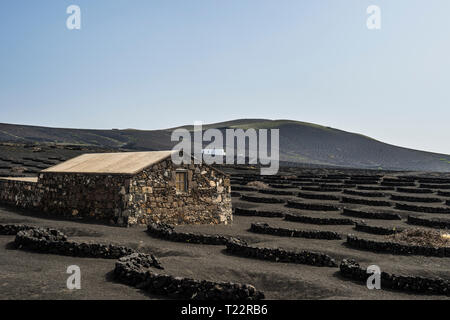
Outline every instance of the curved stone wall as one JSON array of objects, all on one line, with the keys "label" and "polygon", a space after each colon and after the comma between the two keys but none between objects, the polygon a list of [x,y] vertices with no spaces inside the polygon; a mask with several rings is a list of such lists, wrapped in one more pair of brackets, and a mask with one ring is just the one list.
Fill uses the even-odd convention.
[{"label": "curved stone wall", "polygon": [[355,226],[355,230],[372,234],[383,235],[391,235],[402,231],[402,229],[391,228],[387,228],[379,226],[371,226],[364,223],[356,223]]},{"label": "curved stone wall", "polygon": [[367,192],[352,190],[344,190],[343,193],[345,194],[358,196],[369,197],[384,197],[384,193],[378,192]]},{"label": "curved stone wall", "polygon": [[369,219],[390,220],[401,220],[401,216],[397,214],[393,213],[383,212],[368,212],[356,210],[347,209],[343,209],[343,210],[342,214],[348,216],[362,218]]},{"label": "curved stone wall", "polygon": [[450,220],[434,220],[413,216],[408,216],[407,222],[410,224],[434,228],[443,229],[450,229]]},{"label": "curved stone wall", "polygon": [[[390,274],[382,271],[381,276],[381,289],[385,288],[402,291],[426,294],[443,295],[450,296],[450,281],[438,278],[432,278],[416,276],[409,276]],[[359,282],[366,283],[368,278],[372,274],[368,274],[366,268],[362,268],[358,263],[351,259],[343,259],[340,265],[340,274],[345,277]]]},{"label": "curved stone wall", "polygon": [[389,206],[393,205],[389,202],[380,200],[371,200],[360,198],[355,198],[343,197],[341,201],[342,203],[357,204],[365,205],[370,206]]},{"label": "curved stone wall", "polygon": [[252,196],[242,195],[240,199],[244,201],[259,203],[284,203],[285,201],[281,199],[277,198],[262,197]]},{"label": "curved stone wall", "polygon": [[258,192],[263,194],[280,195],[287,195],[294,196],[297,194],[293,191],[277,190],[263,189],[259,189]]},{"label": "curved stone wall", "polygon": [[334,187],[327,187],[309,186],[305,186],[300,189],[304,191],[321,192],[340,192],[344,189],[340,188]]},{"label": "curved stone wall", "polygon": [[227,244],[231,237],[229,237],[218,235],[212,235],[198,234],[188,233],[176,232],[172,226],[165,224],[160,224],[152,223],[147,226],[147,233],[152,236],[158,238],[170,241],[179,242],[191,243],[196,244],[219,245],[223,245]]},{"label": "curved stone wall", "polygon": [[333,240],[338,240],[342,239],[341,235],[336,232],[327,231],[307,230],[301,230],[281,228],[277,228],[271,227],[266,223],[252,223],[249,231],[256,233],[263,234],[267,234],[276,236],[287,237],[295,237],[312,239]]},{"label": "curved stone wall", "polygon": [[450,185],[448,184],[426,184],[422,183],[421,185],[420,183],[420,188],[437,189],[450,190]]},{"label": "curved stone wall", "polygon": [[133,286],[145,291],[177,299],[202,300],[227,300],[231,301],[242,300],[259,300],[264,298],[264,294],[260,291],[256,290],[254,286],[246,284],[242,284],[227,282],[217,282],[202,280],[197,280],[181,277],[176,277],[164,274],[160,274],[153,272],[147,267],[148,261],[134,254],[119,259],[116,263],[114,271],[114,278],[122,283]]},{"label": "curved stone wall", "polygon": [[392,191],[396,189],[394,187],[384,186],[358,186],[357,188],[358,190],[375,191]]},{"label": "curved stone wall", "polygon": [[335,206],[331,205],[325,205],[310,203],[299,202],[293,201],[287,201],[287,207],[299,209],[315,211],[339,211],[339,208]]},{"label": "curved stone wall", "polygon": [[303,223],[321,225],[353,225],[354,221],[350,219],[342,218],[328,218],[312,217],[299,215],[289,214],[285,214],[285,220],[288,221]]},{"label": "curved stone wall", "polygon": [[409,202],[413,202],[430,203],[441,203],[444,201],[440,199],[432,197],[419,197],[407,196],[395,195],[391,195],[391,197],[390,197],[392,200]]},{"label": "curved stone wall", "polygon": [[326,194],[319,194],[307,193],[299,192],[297,195],[298,197],[308,199],[327,200],[334,200],[339,201],[340,199],[340,197],[334,195]]},{"label": "curved stone wall", "polygon": [[402,255],[420,255],[427,256],[446,257],[450,257],[450,247],[443,247],[437,248],[433,247],[419,246],[409,245],[391,242],[385,242],[379,241],[369,240],[358,238],[353,235],[348,235],[346,243],[349,247],[359,249],[375,252],[381,252]]},{"label": "curved stone wall", "polygon": [[[68,241],[66,236],[62,233],[54,229],[31,228],[28,230],[23,230],[18,232],[15,239],[15,243],[18,248],[44,253],[55,254],[67,256],[97,258],[116,259],[136,252],[134,250],[123,246],[109,245],[94,243],[83,243]],[[158,263],[155,257],[155,264],[159,264]]]},{"label": "curved stone wall", "polygon": [[433,192],[433,190],[429,189],[411,188],[405,188],[399,187],[395,189],[397,190],[395,191],[403,193],[424,194],[432,194]]},{"label": "curved stone wall", "polygon": [[286,215],[282,212],[276,211],[270,211],[256,210],[240,208],[235,208],[234,213],[235,215],[246,216],[251,216],[270,217],[283,217]]},{"label": "curved stone wall", "polygon": [[232,240],[227,243],[227,252],[234,255],[256,259],[267,260],[275,262],[280,262],[304,264],[322,267],[337,267],[335,260],[326,254],[304,251],[297,252],[289,251],[278,248],[263,248],[248,246],[245,242]]},{"label": "curved stone wall", "polygon": [[270,186],[269,187],[277,189],[284,189],[295,188],[295,186],[291,184],[276,184],[272,183],[268,185]]},{"label": "curved stone wall", "polygon": [[419,206],[406,204],[396,203],[395,208],[400,210],[427,213],[449,214],[450,214],[450,208],[444,207],[435,207]]},{"label": "curved stone wall", "polygon": [[16,235],[19,231],[28,230],[34,228],[34,227],[29,226],[25,225],[21,225],[5,224],[0,224],[0,235]]}]

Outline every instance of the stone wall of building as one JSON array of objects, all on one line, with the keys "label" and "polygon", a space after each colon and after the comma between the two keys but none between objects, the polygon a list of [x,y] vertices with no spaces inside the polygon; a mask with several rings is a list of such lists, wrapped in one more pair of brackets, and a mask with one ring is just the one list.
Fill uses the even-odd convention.
[{"label": "stone wall of building", "polygon": [[[174,224],[227,224],[232,222],[231,190],[229,177],[207,165],[201,164],[195,164],[175,166],[170,158],[152,166],[131,178],[129,193],[126,196],[126,209],[123,213],[129,224],[146,224],[152,222]],[[176,192],[176,172],[180,169],[187,171],[187,183],[188,189],[186,193]]]},{"label": "stone wall of building", "polygon": [[115,223],[122,224],[121,215],[124,208],[124,200],[126,192],[128,191],[126,186],[130,184],[130,179],[125,176],[120,175],[82,174],[76,174],[42,173],[39,178],[38,188],[42,189],[41,211],[57,215],[89,218],[110,221]]},{"label": "stone wall of building", "polygon": [[0,203],[7,205],[13,206],[24,209],[32,209],[39,208],[42,194],[38,188],[37,182],[12,180],[0,179]]}]

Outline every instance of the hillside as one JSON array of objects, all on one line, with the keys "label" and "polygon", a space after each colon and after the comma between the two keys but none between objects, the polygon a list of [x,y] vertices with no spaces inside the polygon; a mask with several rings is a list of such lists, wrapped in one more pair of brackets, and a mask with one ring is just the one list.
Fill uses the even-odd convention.
[{"label": "hillside", "polygon": [[[203,129],[216,128],[223,130],[230,128],[280,129],[280,160],[298,164],[308,164],[371,169],[430,171],[450,171],[450,155],[439,154],[398,147],[378,141],[362,135],[309,123],[287,120],[242,119],[231,121],[205,125]],[[110,148],[123,148],[137,150],[157,150],[170,149],[174,144],[169,140],[173,129],[157,130],[96,130],[53,128],[7,124],[0,124],[0,142],[76,144]],[[192,130],[192,126],[184,126],[187,130]]]}]

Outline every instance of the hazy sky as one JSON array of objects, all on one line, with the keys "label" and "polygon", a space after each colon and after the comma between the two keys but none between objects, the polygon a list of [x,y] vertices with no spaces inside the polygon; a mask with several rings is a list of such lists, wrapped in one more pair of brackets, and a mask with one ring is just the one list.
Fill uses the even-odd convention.
[{"label": "hazy sky", "polygon": [[[193,123],[195,119],[207,123],[243,118],[293,119],[315,123],[364,134],[391,144],[450,154],[450,0],[310,0],[129,0],[1,0],[0,8],[0,122],[62,127],[155,129]],[[67,30],[66,25],[66,9],[71,3],[81,7],[81,30]],[[366,28],[367,7],[373,4],[381,7],[382,29],[375,31]]]}]

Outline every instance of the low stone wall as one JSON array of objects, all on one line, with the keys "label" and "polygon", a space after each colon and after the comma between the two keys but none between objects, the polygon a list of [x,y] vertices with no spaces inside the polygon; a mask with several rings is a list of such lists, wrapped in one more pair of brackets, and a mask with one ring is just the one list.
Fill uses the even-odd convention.
[{"label": "low stone wall", "polygon": [[5,224],[0,224],[0,235],[15,235],[20,231],[33,229],[34,227],[29,226],[25,225],[21,225]]},{"label": "low stone wall", "polygon": [[444,178],[428,178],[422,177],[418,179],[419,184],[420,183],[424,183],[439,184],[450,184],[450,179]]},{"label": "low stone wall", "polygon": [[378,180],[360,180],[350,179],[352,180],[348,180],[344,183],[350,184],[363,185],[374,185],[378,183]]},{"label": "low stone wall", "polygon": [[382,175],[375,175],[369,174],[371,175],[363,174],[353,174],[355,175],[350,175],[350,179],[355,180],[373,180],[377,181],[383,177]]},{"label": "low stone wall", "polygon": [[339,208],[335,206],[329,205],[323,205],[319,204],[307,203],[292,201],[288,201],[286,206],[292,208],[307,210],[316,211],[339,211]]},{"label": "low stone wall", "polygon": [[292,181],[286,180],[280,180],[266,179],[262,177],[259,181],[269,184],[270,187],[273,188],[278,188],[279,186],[279,189],[290,188],[294,188],[292,185]]},{"label": "low stone wall", "polygon": [[159,224],[154,223],[150,223],[147,227],[147,233],[152,236],[158,238],[170,241],[179,242],[191,243],[196,244],[219,245],[223,245],[227,244],[232,237],[228,237],[219,235],[212,235],[198,234],[188,233],[176,232],[172,226],[163,223]]},{"label": "low stone wall", "polygon": [[391,203],[386,201],[378,200],[370,200],[359,198],[353,198],[343,197],[341,201],[341,203],[358,204],[370,206],[391,206]]},{"label": "low stone wall", "polygon": [[282,199],[276,198],[263,197],[253,196],[242,195],[240,199],[244,201],[252,202],[257,203],[284,203],[286,202]]},{"label": "low stone wall", "polygon": [[303,223],[309,224],[324,225],[353,225],[354,221],[350,219],[340,218],[326,218],[312,217],[299,215],[289,214],[285,214],[285,220],[288,221]]},{"label": "low stone wall", "polygon": [[284,189],[295,188],[295,186],[291,184],[275,184],[271,183],[270,185],[269,183],[269,187],[277,189]]},{"label": "low stone wall", "polygon": [[355,188],[357,186],[354,181],[346,181],[342,184],[328,184],[322,185],[326,187],[337,188],[341,188],[346,189]]},{"label": "low stone wall", "polygon": [[314,182],[320,183],[324,183],[328,184],[329,183],[333,183],[342,184],[344,182],[343,179],[335,179],[325,178],[321,178],[319,179],[314,179]]},{"label": "low stone wall", "polygon": [[253,187],[243,186],[232,186],[231,189],[233,191],[258,191],[258,189]]},{"label": "low stone wall", "polygon": [[[123,246],[109,245],[93,243],[80,243],[67,240],[67,237],[62,233],[54,229],[33,228],[17,232],[15,243],[19,248],[44,253],[55,254],[67,256],[96,258],[113,259],[117,259],[121,257],[135,253],[135,250]],[[155,257],[154,262],[155,266],[159,264]]]},{"label": "low stone wall", "polygon": [[208,300],[259,300],[264,298],[264,294],[260,291],[256,290],[252,285],[227,282],[221,282],[203,281],[180,277],[174,277],[170,275],[158,274],[151,271],[148,267],[148,261],[135,255],[129,255],[118,260],[115,265],[114,274],[115,279],[120,282],[154,294],[166,296],[177,299]]},{"label": "low stone wall", "polygon": [[383,186],[404,187],[414,187],[415,185],[415,183],[413,182],[407,182],[399,181],[395,182],[387,181],[382,181],[380,184]]},{"label": "low stone wall", "polygon": [[273,218],[279,217],[283,217],[286,215],[282,212],[276,211],[271,211],[255,210],[239,208],[235,208],[234,213],[236,215],[247,216],[251,216],[270,217],[275,217]]},{"label": "low stone wall", "polygon": [[350,179],[350,176],[346,174],[329,174],[324,177],[327,179]]},{"label": "low stone wall", "polygon": [[427,213],[450,214],[450,208],[444,207],[432,207],[420,206],[397,203],[395,205],[396,210],[397,209],[407,211],[421,212],[426,213]]},{"label": "low stone wall", "polygon": [[358,238],[353,235],[348,235],[346,243],[349,247],[359,249],[366,250],[374,252],[379,252],[395,254],[402,255],[420,255],[427,256],[446,257],[450,257],[450,247],[443,247],[439,248],[420,246],[416,246],[397,243],[391,242],[383,242],[379,241],[369,240]]},{"label": "low stone wall", "polygon": [[263,194],[280,195],[288,195],[295,196],[296,194],[296,192],[292,191],[279,190],[261,189],[257,191]]},{"label": "low stone wall", "polygon": [[315,182],[293,182],[292,185],[298,187],[319,187],[319,184]]},{"label": "low stone wall", "polygon": [[448,190],[450,189],[450,185],[448,184],[420,184],[420,188],[437,189]]},{"label": "low stone wall", "polygon": [[384,197],[384,194],[380,192],[365,192],[353,190],[344,190],[343,192],[344,194],[360,196],[367,197]]},{"label": "low stone wall", "polygon": [[399,176],[397,177],[385,177],[384,176],[383,181],[388,182],[414,182],[416,179],[416,177]]},{"label": "low stone wall", "polygon": [[383,212],[368,212],[356,210],[347,209],[343,209],[343,210],[342,214],[348,216],[362,218],[369,219],[390,220],[401,220],[401,216],[397,214],[393,213]]},{"label": "low stone wall", "polygon": [[450,229],[450,220],[445,220],[447,221],[441,220],[436,220],[426,219],[418,217],[412,216],[408,216],[407,222],[410,224],[415,225],[424,226],[433,228],[444,229]]},{"label": "low stone wall", "polygon": [[439,196],[450,197],[450,191],[443,191],[439,190],[438,193]]},{"label": "low stone wall", "polygon": [[336,232],[327,231],[307,230],[301,230],[281,228],[270,227],[267,223],[252,223],[249,231],[254,233],[265,234],[284,237],[294,237],[311,239],[334,240],[338,240],[342,239],[341,235]]},{"label": "low stone wall", "polygon": [[240,241],[229,241],[227,244],[227,252],[233,255],[276,262],[304,264],[322,267],[337,267],[335,260],[329,256],[325,254],[318,253],[307,251],[294,252],[281,249],[252,247]]},{"label": "low stone wall", "polygon": [[314,184],[314,179],[312,178],[303,178],[305,179],[300,179],[292,180],[292,183],[290,183],[294,186],[300,186],[308,183],[310,184]]},{"label": "low stone wall", "polygon": [[300,189],[304,191],[321,192],[340,192],[344,189],[340,188],[332,187],[327,187],[309,186],[305,186]]},{"label": "low stone wall", "polygon": [[355,230],[372,234],[383,235],[391,235],[402,231],[402,229],[391,228],[387,228],[378,226],[371,226],[364,223],[356,223],[355,226]]},{"label": "low stone wall", "polygon": [[41,203],[42,194],[36,182],[14,180],[0,179],[0,203],[20,208],[27,209],[35,209],[39,207]]},{"label": "low stone wall", "polygon": [[430,189],[412,188],[405,188],[399,187],[395,190],[398,192],[405,193],[422,194],[432,194],[433,192],[434,191]]},{"label": "low stone wall", "polygon": [[419,197],[405,196],[395,195],[391,195],[391,199],[394,200],[398,201],[413,202],[432,203],[441,203],[444,201],[440,199],[439,198],[427,197]]},{"label": "low stone wall", "polygon": [[[417,276],[407,276],[391,274],[382,271],[381,276],[381,287],[382,289],[386,288],[394,290],[437,295],[450,295],[450,281],[438,278],[429,278]],[[367,269],[362,267],[353,260],[349,260],[343,259],[340,265],[340,274],[346,278],[361,282],[366,284],[368,277],[372,275],[367,273]]]},{"label": "low stone wall", "polygon": [[357,188],[358,190],[375,191],[392,191],[396,189],[394,187],[384,186],[358,186]]},{"label": "low stone wall", "polygon": [[308,199],[327,200],[334,200],[339,201],[340,199],[340,197],[334,195],[324,194],[316,194],[299,192],[297,195],[298,197]]}]

